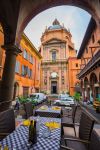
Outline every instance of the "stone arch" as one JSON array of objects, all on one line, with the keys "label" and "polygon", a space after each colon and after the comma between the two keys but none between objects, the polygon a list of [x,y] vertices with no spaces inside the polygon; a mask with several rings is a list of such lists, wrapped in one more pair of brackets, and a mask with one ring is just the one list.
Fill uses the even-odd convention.
[{"label": "stone arch", "polygon": [[86,77],[85,76],[84,83],[84,87],[86,88],[89,84],[88,78]]},{"label": "stone arch", "polygon": [[[23,2],[22,0],[20,13],[19,18],[19,22],[17,30],[17,37],[20,37],[20,35],[24,30],[27,25],[31,20],[34,17],[38,14],[45,10],[50,8],[53,7],[64,5],[75,6],[81,8],[86,11],[90,14],[91,14],[94,19],[98,25],[100,22],[100,5],[99,1],[94,0],[94,1],[91,2],[91,1],[84,0],[84,2],[80,0],[73,1],[71,0],[62,0],[64,1],[60,0],[56,1],[57,0],[49,0],[39,1],[35,4],[37,5],[33,4],[36,2],[33,2],[29,3],[29,2],[24,0]],[[20,17],[21,16],[23,16],[23,19],[22,21],[22,17]]]},{"label": "stone arch", "polygon": [[95,84],[93,83],[97,83],[98,79],[97,81],[97,77],[95,73],[91,73],[90,78],[90,85]]},{"label": "stone arch", "polygon": [[98,81],[96,74],[93,72],[92,74],[91,72],[90,79],[90,86],[93,99],[95,99],[97,97],[99,88],[95,86]]}]

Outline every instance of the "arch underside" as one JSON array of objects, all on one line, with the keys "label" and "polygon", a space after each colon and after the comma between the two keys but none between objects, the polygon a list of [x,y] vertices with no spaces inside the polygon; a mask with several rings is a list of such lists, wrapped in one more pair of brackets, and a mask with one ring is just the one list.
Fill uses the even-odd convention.
[{"label": "arch underside", "polygon": [[[96,13],[96,9],[94,4],[93,6],[93,2],[90,1],[92,0],[82,0],[84,1],[80,0],[56,0],[58,1],[54,0],[46,0],[37,2],[35,6],[34,5],[35,1],[33,2],[32,0],[30,4],[27,0],[26,2],[23,0],[21,6],[22,6],[20,11],[20,16],[22,15],[21,14],[24,14],[23,18],[25,19],[21,20],[21,18],[22,17],[19,17],[17,32],[17,36],[19,40],[21,38],[19,38],[21,34],[24,30],[25,28],[31,20],[33,18],[38,14],[47,9],[50,8],[58,6],[65,5],[75,6],[83,9],[88,12],[88,13],[92,15],[92,16],[96,21],[96,23],[98,19],[99,21],[99,18],[97,14]],[[22,9],[22,8],[24,4],[24,9]],[[31,9],[26,8],[28,7]],[[25,11],[26,9],[27,11],[27,12]],[[95,2],[96,4],[96,1]]]},{"label": "arch underside", "polygon": [[35,0],[16,0],[12,1],[6,0],[6,3],[5,0],[2,0],[0,3],[0,21],[2,24],[4,32],[4,40],[6,44],[10,44],[12,43],[17,45],[19,43],[21,35],[26,27],[33,17],[45,10],[49,8],[55,7],[57,6],[66,5],[75,6],[81,8],[89,13],[90,13],[97,23],[98,24],[100,25],[100,1],[98,0],[43,0],[39,1]]}]

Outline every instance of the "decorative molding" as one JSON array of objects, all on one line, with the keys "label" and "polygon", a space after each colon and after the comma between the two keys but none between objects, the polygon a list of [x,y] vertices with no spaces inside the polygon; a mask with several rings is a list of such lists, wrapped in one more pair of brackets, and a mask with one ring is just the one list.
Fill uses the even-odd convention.
[{"label": "decorative molding", "polygon": [[23,51],[16,46],[17,45],[10,44],[9,45],[5,45],[1,46],[2,48],[6,50],[6,53],[12,53],[16,55],[17,55]]}]

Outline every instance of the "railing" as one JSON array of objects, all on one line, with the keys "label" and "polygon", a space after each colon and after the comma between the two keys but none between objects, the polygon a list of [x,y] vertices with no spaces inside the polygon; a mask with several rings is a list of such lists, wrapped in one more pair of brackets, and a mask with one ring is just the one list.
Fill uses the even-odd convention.
[{"label": "railing", "polygon": [[96,64],[96,63],[100,61],[100,49],[93,57],[86,65],[77,76],[79,79],[83,74],[84,76],[84,72],[85,73],[90,69],[92,69],[90,68]]}]

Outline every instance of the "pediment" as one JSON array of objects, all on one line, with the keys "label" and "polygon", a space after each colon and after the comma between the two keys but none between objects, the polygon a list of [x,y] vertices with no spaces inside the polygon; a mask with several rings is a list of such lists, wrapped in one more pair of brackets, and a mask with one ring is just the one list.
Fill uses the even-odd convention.
[{"label": "pediment", "polygon": [[50,40],[45,42],[44,44],[48,45],[51,44],[64,43],[65,41],[58,39],[52,39]]}]

